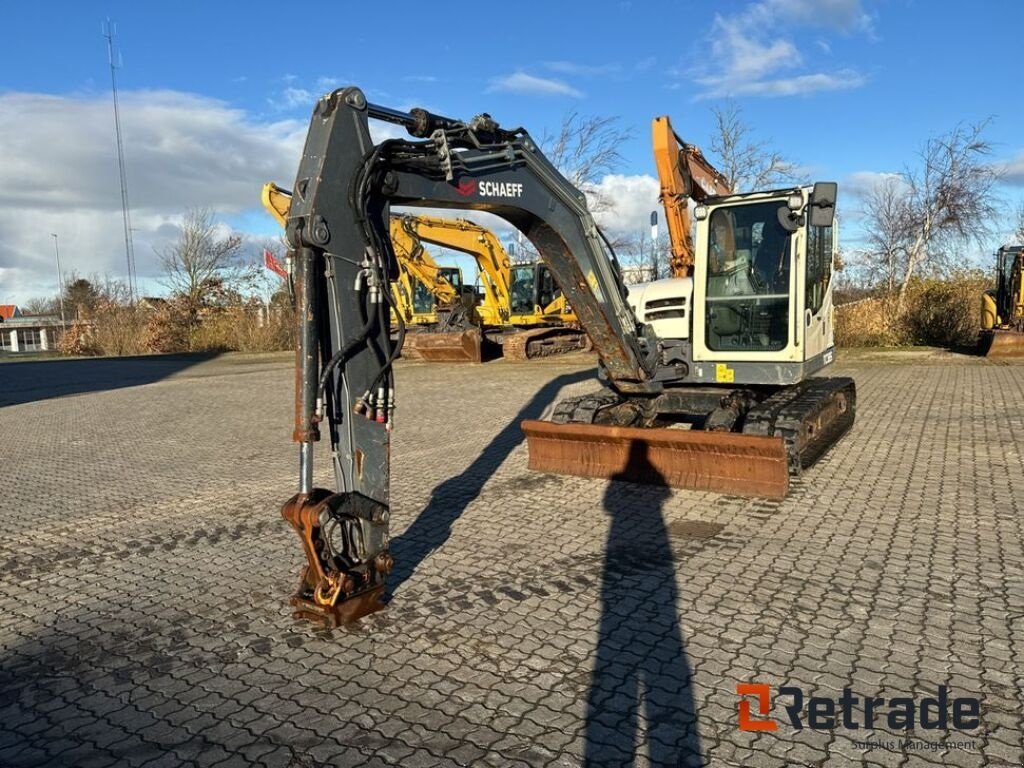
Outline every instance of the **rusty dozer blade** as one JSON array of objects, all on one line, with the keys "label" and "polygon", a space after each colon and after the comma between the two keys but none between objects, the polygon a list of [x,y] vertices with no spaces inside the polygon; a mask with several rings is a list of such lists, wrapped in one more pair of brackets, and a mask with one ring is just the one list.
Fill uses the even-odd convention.
[{"label": "rusty dozer blade", "polygon": [[987,357],[998,358],[1024,357],[1024,333],[1014,330],[991,330],[983,333],[979,343],[981,354]]},{"label": "rusty dozer blade", "polygon": [[782,437],[767,437],[710,431],[620,427],[586,424],[559,424],[528,419],[520,424],[528,441],[529,469],[544,472],[610,479],[732,494],[780,499],[785,497],[789,484],[788,461]]},{"label": "rusty dozer blade", "polygon": [[418,359],[437,362],[482,362],[482,332],[478,329],[474,328],[457,332],[447,333],[437,333],[425,332],[407,334],[403,346],[403,355],[410,359]]}]

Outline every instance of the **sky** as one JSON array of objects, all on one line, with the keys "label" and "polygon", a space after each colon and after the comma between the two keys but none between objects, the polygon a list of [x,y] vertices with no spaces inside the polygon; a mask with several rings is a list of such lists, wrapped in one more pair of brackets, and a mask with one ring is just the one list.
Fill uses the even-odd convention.
[{"label": "sky", "polygon": [[403,109],[419,106],[465,120],[486,111],[506,126],[523,125],[537,138],[554,132],[569,113],[616,118],[632,135],[621,147],[623,163],[599,185],[613,205],[598,218],[605,228],[622,233],[643,229],[658,201],[648,126],[652,117],[667,113],[684,139],[707,148],[713,131],[712,108],[734,103],[756,135],[802,168],[811,180],[838,180],[845,239],[856,243],[858,196],[883,174],[904,170],[926,140],[958,125],[991,118],[986,134],[994,146],[992,158],[1007,173],[998,193],[1010,206],[1024,195],[1024,113],[1018,48],[1024,5],[1016,2],[953,3],[942,0],[720,0],[716,2],[521,2],[517,4],[430,5],[392,0],[387,4],[231,2],[63,2],[7,4],[0,57],[0,304],[56,294],[55,233],[63,272],[123,278],[125,257],[108,60],[100,25],[109,17],[116,26],[117,70],[137,269],[143,294],[162,292],[157,251],[173,240],[188,207],[211,207],[224,225],[255,243],[279,231],[258,203],[264,180],[291,187],[315,98],[338,86],[359,85],[373,103]]}]

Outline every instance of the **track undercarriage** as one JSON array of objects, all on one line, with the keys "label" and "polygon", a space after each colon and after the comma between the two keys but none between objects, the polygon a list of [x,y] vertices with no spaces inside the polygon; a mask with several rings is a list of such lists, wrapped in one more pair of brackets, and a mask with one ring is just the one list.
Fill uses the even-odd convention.
[{"label": "track undercarriage", "polygon": [[609,389],[564,400],[555,407],[551,422],[524,422],[523,427],[529,442],[531,468],[535,470],[638,481],[738,494],[782,498],[788,489],[789,477],[810,466],[851,427],[855,417],[856,393],[852,378],[813,378],[792,386],[731,389],[711,386],[677,388],[649,398],[625,397]]}]

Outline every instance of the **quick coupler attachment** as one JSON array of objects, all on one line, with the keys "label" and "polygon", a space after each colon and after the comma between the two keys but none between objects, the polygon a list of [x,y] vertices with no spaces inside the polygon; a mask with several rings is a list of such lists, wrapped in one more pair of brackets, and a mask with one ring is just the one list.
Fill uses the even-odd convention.
[{"label": "quick coupler attachment", "polygon": [[300,538],[307,561],[301,573],[300,587],[289,602],[296,608],[295,617],[316,621],[331,627],[347,624],[382,608],[381,597],[386,577],[393,567],[393,559],[389,551],[389,510],[387,506],[358,493],[336,493],[318,488],[307,494],[297,494],[282,507],[282,515],[292,526]]}]

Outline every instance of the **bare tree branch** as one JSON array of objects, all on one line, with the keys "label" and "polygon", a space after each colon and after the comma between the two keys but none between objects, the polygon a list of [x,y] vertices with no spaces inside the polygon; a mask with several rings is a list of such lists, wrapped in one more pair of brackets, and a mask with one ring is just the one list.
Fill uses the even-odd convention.
[{"label": "bare tree branch", "polygon": [[1016,217],[1015,230],[1013,236],[1014,240],[1014,244],[1019,244],[1024,245],[1024,202],[1019,204],[1016,213]]},{"label": "bare tree branch", "polygon": [[718,159],[717,168],[725,176],[734,192],[756,191],[785,183],[800,182],[797,166],[769,146],[768,141],[754,141],[752,127],[742,119],[741,110],[734,102],[722,107],[716,107],[712,109],[716,123],[716,131],[711,140],[710,149]]},{"label": "bare tree branch", "polygon": [[213,212],[209,209],[195,208],[186,213],[177,242],[156,251],[165,272],[164,282],[173,294],[182,300],[189,315],[190,326],[194,324],[200,310],[241,278],[242,270],[239,261],[242,239],[236,234],[220,236]]},{"label": "bare tree branch", "polygon": [[573,111],[564,117],[557,134],[545,136],[541,143],[545,154],[555,167],[575,186],[587,195],[590,209],[595,212],[609,209],[612,203],[601,195],[598,186],[601,179],[619,168],[623,160],[619,147],[632,136],[632,131],[619,127],[619,117],[583,116]]},{"label": "bare tree branch", "polygon": [[970,245],[984,245],[1000,212],[994,189],[999,173],[988,160],[992,146],[984,136],[988,120],[971,125],[957,125],[948,133],[925,142],[919,154],[919,164],[882,180],[866,197],[863,209],[868,246],[863,255],[869,271],[888,292],[896,291],[900,308],[912,279],[927,269],[942,275],[963,266],[962,252]]}]

